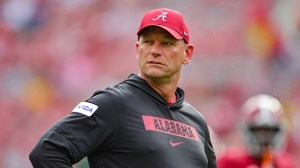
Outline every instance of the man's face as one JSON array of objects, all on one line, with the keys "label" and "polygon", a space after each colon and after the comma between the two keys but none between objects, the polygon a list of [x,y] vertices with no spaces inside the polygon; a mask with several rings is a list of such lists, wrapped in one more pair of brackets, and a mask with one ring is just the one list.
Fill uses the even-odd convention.
[{"label": "man's face", "polygon": [[177,40],[170,34],[165,30],[161,28],[153,26],[146,29],[140,36],[139,40],[136,44],[138,61],[139,63],[140,73],[143,77],[155,79],[169,79],[178,76],[179,78],[182,64],[187,64],[191,58],[193,49],[193,46],[190,44],[185,44],[184,40]]}]

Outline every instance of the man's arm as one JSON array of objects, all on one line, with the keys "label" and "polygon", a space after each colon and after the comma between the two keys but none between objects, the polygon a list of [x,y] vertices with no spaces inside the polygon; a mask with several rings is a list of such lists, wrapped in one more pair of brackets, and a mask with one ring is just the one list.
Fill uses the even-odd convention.
[{"label": "man's arm", "polygon": [[216,160],[216,156],[211,142],[209,130],[207,124],[206,126],[206,139],[205,150],[208,161],[208,168],[215,168],[217,167]]},{"label": "man's arm", "polygon": [[109,149],[111,142],[114,140],[117,120],[116,113],[116,104],[112,97],[107,94],[102,92],[101,94],[96,95],[90,99],[77,105],[71,113],[53,125],[40,139],[29,155],[31,161],[33,166],[39,168],[56,168],[61,167],[66,168],[70,167],[92,152],[103,149]]},{"label": "man's arm", "polygon": [[68,148],[70,148],[71,144],[71,143],[67,144],[67,141],[66,141],[58,134],[54,132],[49,131],[42,137],[33,149],[30,154],[29,157],[33,167],[40,168],[55,168],[59,167],[64,168],[71,168],[74,161],[71,160],[71,155]]}]

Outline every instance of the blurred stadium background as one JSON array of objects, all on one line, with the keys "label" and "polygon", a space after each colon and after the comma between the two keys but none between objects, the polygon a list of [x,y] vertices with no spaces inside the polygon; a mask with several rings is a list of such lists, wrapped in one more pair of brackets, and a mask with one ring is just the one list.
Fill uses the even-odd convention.
[{"label": "blurred stadium background", "polygon": [[[273,95],[283,102],[289,122],[290,132],[288,150],[300,159],[300,15],[300,0],[188,0],[184,1],[164,0],[149,0],[145,1],[135,0],[15,0],[0,0],[0,144],[0,168],[27,168],[31,167],[28,157],[29,152],[43,133],[57,120],[71,111],[77,103],[86,99],[96,90],[105,88],[127,78],[130,73],[137,73],[137,66],[135,52],[136,32],[141,18],[144,12],[153,8],[168,7],[179,11],[184,14],[190,29],[191,41],[196,49],[191,63],[184,67],[180,86],[186,90],[187,99],[204,115],[215,134],[216,148],[217,154],[229,146],[240,144],[235,128],[241,103],[250,96],[260,93],[265,93]],[[84,167],[79,164],[74,167]]]}]

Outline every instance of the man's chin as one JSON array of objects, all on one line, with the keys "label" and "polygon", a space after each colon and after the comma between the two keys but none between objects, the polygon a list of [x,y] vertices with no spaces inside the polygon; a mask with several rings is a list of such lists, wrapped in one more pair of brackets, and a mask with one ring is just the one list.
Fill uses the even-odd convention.
[{"label": "man's chin", "polygon": [[144,75],[145,76],[148,78],[160,78],[165,77],[165,74],[161,72],[157,71],[147,71],[149,72],[145,72]]}]

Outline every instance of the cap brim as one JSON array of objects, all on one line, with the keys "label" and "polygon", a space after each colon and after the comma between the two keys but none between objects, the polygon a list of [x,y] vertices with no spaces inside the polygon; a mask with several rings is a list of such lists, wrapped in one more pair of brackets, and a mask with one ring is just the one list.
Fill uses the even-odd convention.
[{"label": "cap brim", "polygon": [[155,25],[162,28],[169,32],[173,37],[179,40],[179,39],[183,39],[183,38],[179,33],[172,29],[168,27],[160,25]]},{"label": "cap brim", "polygon": [[183,39],[183,38],[179,33],[172,29],[166,26],[160,25],[150,25],[148,26],[147,26],[141,29],[137,34],[140,35],[142,31],[151,26],[156,26],[162,28],[168,32],[175,38],[179,40],[179,39]]}]

